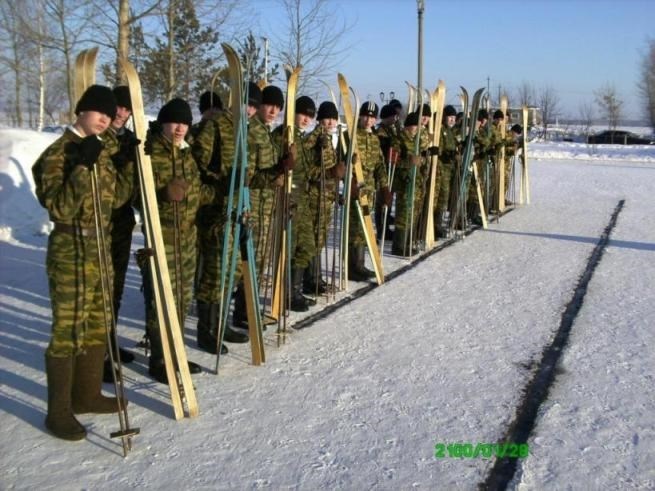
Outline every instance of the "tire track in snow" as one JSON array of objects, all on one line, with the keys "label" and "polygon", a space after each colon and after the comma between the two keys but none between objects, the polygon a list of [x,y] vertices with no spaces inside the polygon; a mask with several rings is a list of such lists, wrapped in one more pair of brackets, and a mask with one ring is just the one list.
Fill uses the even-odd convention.
[{"label": "tire track in snow", "polygon": [[[551,344],[544,348],[541,359],[533,377],[525,387],[522,401],[516,411],[516,415],[510,424],[501,441],[519,444],[526,443],[535,425],[539,408],[547,398],[549,389],[555,378],[558,363],[564,348],[566,347],[573,324],[582,306],[590,281],[597,266],[600,262],[618,218],[625,204],[625,200],[620,200],[612,213],[610,220],[600,237],[598,242],[590,255],[585,269],[580,277],[572,297],[562,315],[560,325]],[[496,459],[484,482],[479,485],[479,489],[488,490],[504,490],[513,478],[520,459],[505,457]]]}]

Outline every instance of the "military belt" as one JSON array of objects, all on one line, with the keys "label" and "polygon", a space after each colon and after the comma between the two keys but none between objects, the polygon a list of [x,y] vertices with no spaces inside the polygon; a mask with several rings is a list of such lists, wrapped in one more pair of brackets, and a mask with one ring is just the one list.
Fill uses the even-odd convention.
[{"label": "military belt", "polygon": [[74,235],[86,237],[96,237],[97,235],[95,228],[86,228],[69,224],[59,222],[55,222],[54,227],[54,231]]}]

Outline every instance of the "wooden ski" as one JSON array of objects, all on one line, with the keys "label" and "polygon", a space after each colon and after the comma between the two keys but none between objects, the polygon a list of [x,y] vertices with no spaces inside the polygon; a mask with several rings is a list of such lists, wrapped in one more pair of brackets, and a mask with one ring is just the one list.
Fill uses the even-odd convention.
[{"label": "wooden ski", "polygon": [[87,88],[95,83],[95,70],[98,47],[83,50],[77,55],[75,63],[75,72],[74,93],[75,101],[79,101],[82,95]]},{"label": "wooden ski", "polygon": [[528,116],[529,112],[528,107],[524,105],[522,108],[522,116],[523,130],[522,147],[521,170],[521,178],[519,190],[519,204],[530,204],[530,193],[528,159],[527,151],[528,131]]},{"label": "wooden ski", "polygon": [[[343,104],[350,141],[350,145],[348,154],[349,164],[353,171],[355,178],[358,183],[364,183],[364,175],[362,165],[358,158],[353,158],[354,151],[357,147],[357,114],[355,111],[359,109],[359,102],[355,93],[350,89],[355,97],[355,101],[356,107],[354,111],[351,105],[349,87],[344,76],[338,73],[338,82]],[[384,281],[384,274],[381,255],[377,243],[371,215],[371,209],[368,201],[368,197],[364,194],[360,194],[355,203],[364,233],[366,242],[373,264],[377,282],[380,286]],[[346,173],[347,178],[345,182],[346,189],[350,187],[351,174]]]},{"label": "wooden ski", "polygon": [[[291,221],[288,215],[288,207],[291,197],[293,171],[288,171],[285,177],[284,198],[286,204],[285,209],[284,225],[281,232],[280,248],[274,266],[274,283],[271,308],[271,316],[278,320],[286,313],[287,283],[289,264],[289,248],[291,236]],[[294,144],[295,132],[295,104],[298,78],[303,66],[292,68],[288,65],[284,67],[287,77],[287,91],[285,109],[283,138],[281,148]]]},{"label": "wooden ski", "polygon": [[[440,80],[436,89],[430,96],[430,103],[432,114],[429,126],[429,130],[432,135],[432,145],[438,148],[440,140],[446,89],[443,80]],[[434,232],[434,204],[438,164],[438,156],[430,156],[430,183],[427,204],[427,216],[425,222],[426,228],[424,238],[426,249],[431,249],[436,242]]]},{"label": "wooden ski", "polygon": [[[144,145],[138,145],[137,164],[143,210],[143,218],[147,247],[153,252],[149,258],[150,270],[158,322],[160,331],[166,372],[171,393],[175,419],[184,418],[183,398],[186,402],[188,417],[198,416],[198,407],[188,366],[183,337],[171,284],[160,222],[155,185],[150,156],[145,154]],[[136,137],[145,140],[147,126],[145,116],[140,81],[138,75],[132,64],[122,59],[121,64],[127,79],[133,111],[134,130]]]},{"label": "wooden ski", "polygon": [[506,123],[507,119],[508,105],[509,101],[507,95],[502,95],[500,102],[500,109],[503,113],[504,117],[500,130],[502,140],[503,144],[499,153],[497,165],[497,176],[498,188],[497,192],[498,196],[497,209],[499,213],[505,210],[505,196],[507,183],[505,183],[505,169],[507,164],[505,154],[505,141],[507,129],[507,125]]}]

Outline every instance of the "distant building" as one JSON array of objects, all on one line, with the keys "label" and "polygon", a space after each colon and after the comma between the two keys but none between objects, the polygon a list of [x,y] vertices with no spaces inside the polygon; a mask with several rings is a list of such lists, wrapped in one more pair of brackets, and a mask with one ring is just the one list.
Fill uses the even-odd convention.
[{"label": "distant building", "polygon": [[[528,106],[528,124],[530,127],[539,126],[542,124],[542,116],[541,109],[535,106]],[[522,124],[522,108],[509,108],[510,124]]]}]

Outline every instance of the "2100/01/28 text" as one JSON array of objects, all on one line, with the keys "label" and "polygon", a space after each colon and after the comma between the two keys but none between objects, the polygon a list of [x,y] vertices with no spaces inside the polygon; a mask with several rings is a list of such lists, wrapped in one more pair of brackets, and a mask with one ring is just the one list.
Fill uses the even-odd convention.
[{"label": "2100/01/28 text", "polygon": [[513,443],[479,443],[475,444],[469,443],[437,443],[434,448],[434,454],[435,458],[490,458],[494,457],[501,458],[526,458],[529,454],[529,445],[526,443],[519,444]]}]

